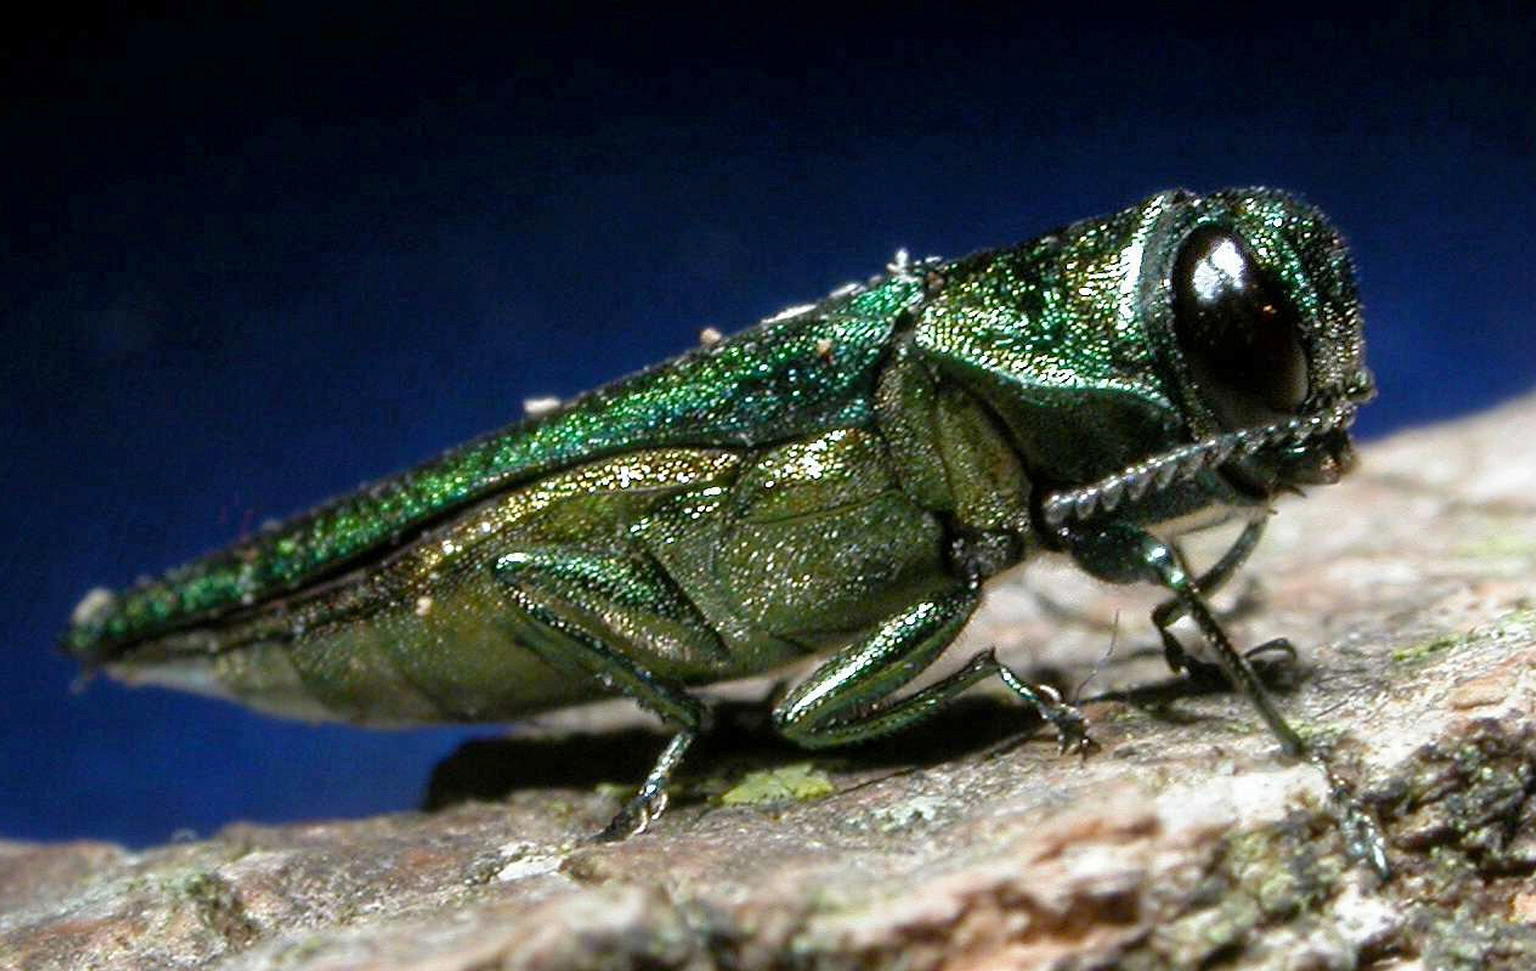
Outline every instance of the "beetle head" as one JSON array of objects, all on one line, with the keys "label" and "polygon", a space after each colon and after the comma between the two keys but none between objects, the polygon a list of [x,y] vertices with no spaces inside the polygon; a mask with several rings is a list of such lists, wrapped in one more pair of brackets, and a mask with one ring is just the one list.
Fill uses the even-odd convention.
[{"label": "beetle head", "polygon": [[1142,204],[1143,230],[1132,245],[1141,251],[1133,304],[1157,359],[1164,397],[1183,419],[1183,442],[1146,457],[1103,479],[1047,497],[1046,512],[1050,525],[1114,509],[1126,495],[1133,499],[1214,472],[1238,495],[1259,504],[1278,492],[1337,480],[1354,462],[1348,431],[1358,406],[1374,396],[1374,382],[1364,363],[1361,310],[1353,268],[1339,235],[1319,211],[1284,193],[1266,189],[1220,191],[1203,197],[1184,192],[1163,193]]},{"label": "beetle head", "polygon": [[1357,406],[1373,395],[1373,381],[1364,364],[1361,312],[1354,271],[1341,238],[1320,212],[1285,193],[1260,189],[1222,191],[1202,198],[1184,197],[1169,208],[1143,266],[1143,281],[1159,288],[1148,304],[1170,396],[1188,418],[1190,436],[1199,443],[1242,434],[1242,443],[1219,468],[1238,490],[1258,498],[1295,486],[1336,481],[1354,462],[1347,430]]}]

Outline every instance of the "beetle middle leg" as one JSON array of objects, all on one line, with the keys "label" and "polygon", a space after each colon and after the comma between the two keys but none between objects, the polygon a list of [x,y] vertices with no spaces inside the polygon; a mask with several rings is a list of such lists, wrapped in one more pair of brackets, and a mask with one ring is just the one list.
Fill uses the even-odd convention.
[{"label": "beetle middle leg", "polygon": [[717,637],[682,594],[655,569],[638,560],[619,556],[604,556],[555,547],[510,553],[500,557],[493,570],[515,604],[509,620],[519,641],[556,668],[577,670],[630,697],[678,729],[635,795],[598,836],[599,840],[616,840],[641,831],[665,808],[669,779],[707,720],[707,709],[702,702],[637,657],[699,658],[722,653]]},{"label": "beetle middle leg", "polygon": [[961,584],[946,594],[926,599],[887,619],[870,635],[836,653],[799,684],[774,708],[773,719],[778,732],[807,749],[832,746],[880,737],[931,717],[957,694],[987,677],[998,676],[1008,687],[1036,709],[1057,731],[1062,750],[1086,750],[1091,745],[1081,713],[1047,688],[1027,684],[998,662],[992,650],[977,653],[962,669],[906,697],[891,701],[890,696],[932,663],[954,640],[980,602],[979,586],[973,582]]}]

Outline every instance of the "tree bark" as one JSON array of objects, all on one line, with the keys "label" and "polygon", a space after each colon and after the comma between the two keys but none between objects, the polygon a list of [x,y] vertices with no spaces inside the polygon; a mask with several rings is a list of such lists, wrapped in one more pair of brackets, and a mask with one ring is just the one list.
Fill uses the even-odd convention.
[{"label": "tree bark", "polygon": [[[686,763],[672,809],[645,834],[611,845],[582,842],[603,824],[662,743],[646,722],[611,704],[546,721],[543,730],[467,746],[438,769],[428,798],[434,811],[295,826],[231,825],[211,839],[132,852],[104,843],[0,844],[0,966],[34,968],[402,969],[444,971],[607,967],[1156,969],[1533,968],[1536,957],[1536,396],[1485,414],[1396,436],[1365,448],[1361,468],[1341,484],[1281,503],[1264,543],[1221,601],[1240,646],[1287,635],[1301,656],[1278,669],[1277,704],[1307,736],[1323,742],[1387,831],[1395,877],[1384,885],[1347,857],[1316,768],[1287,761],[1242,698],[1170,679],[1147,615],[1151,593],[1093,585],[1062,564],[1033,564],[997,585],[953,657],[993,643],[1014,667],[1079,685],[1100,751],[1085,759],[1058,756],[1052,736],[1003,696],[981,689],[943,718],[875,745],[810,755],[766,738],[760,704],[724,704],[721,729]],[[736,697],[762,698],[772,681],[737,686]],[[1219,537],[1202,541],[1197,561],[1219,552]]]}]

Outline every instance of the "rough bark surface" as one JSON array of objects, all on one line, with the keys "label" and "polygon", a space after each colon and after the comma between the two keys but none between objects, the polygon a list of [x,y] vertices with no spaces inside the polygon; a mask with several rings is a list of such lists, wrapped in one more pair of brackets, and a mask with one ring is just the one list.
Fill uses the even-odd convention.
[{"label": "rough bark surface", "polygon": [[[1063,756],[1022,710],[983,691],[939,721],[874,746],[811,756],[765,738],[759,704],[727,705],[722,730],[688,763],[672,809],[649,832],[612,846],[587,844],[661,743],[645,722],[612,705],[551,720],[535,733],[465,747],[435,773],[427,812],[283,827],[232,825],[210,839],[133,852],[106,843],[0,844],[0,968],[400,969],[448,971],[606,967],[855,968],[1536,968],[1536,396],[1464,421],[1401,434],[1370,447],[1348,481],[1281,504],[1264,543],[1223,603],[1240,644],[1286,634],[1301,650],[1298,663],[1278,669],[1281,708],[1312,737],[1326,740],[1388,832],[1397,876],[1384,886],[1346,858],[1316,770],[1286,761],[1239,697],[1190,689],[1166,675],[1146,613],[1151,595],[1089,584],[1063,565],[1029,564],[1017,580],[999,583],[954,656],[993,642],[1016,667],[1080,683],[1101,751],[1083,761]],[[750,699],[770,689],[762,681],[736,692]]]}]

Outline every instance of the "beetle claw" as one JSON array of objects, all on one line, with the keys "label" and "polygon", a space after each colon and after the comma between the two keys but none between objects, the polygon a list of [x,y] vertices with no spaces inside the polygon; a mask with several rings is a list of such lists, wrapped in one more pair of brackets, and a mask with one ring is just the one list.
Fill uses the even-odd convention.
[{"label": "beetle claw", "polygon": [[667,793],[663,790],[650,796],[643,790],[640,794],[631,799],[611,820],[605,828],[590,839],[595,843],[619,842],[647,831],[651,821],[663,812],[667,803]]},{"label": "beetle claw", "polygon": [[1057,732],[1059,752],[1063,756],[1074,752],[1084,760],[1091,754],[1100,750],[1101,746],[1087,733],[1088,723],[1086,718],[1079,709],[1065,703],[1061,703],[1049,712],[1044,713]]}]

